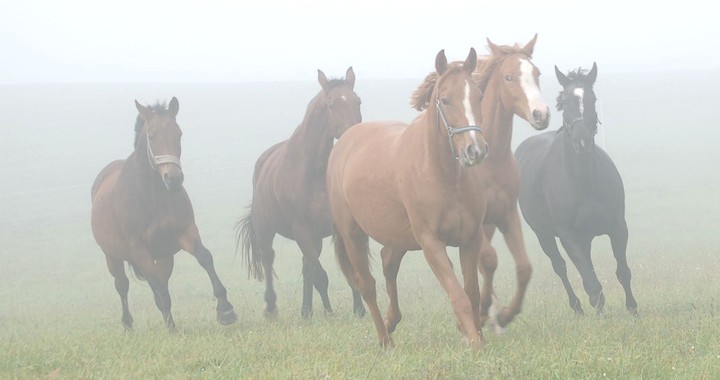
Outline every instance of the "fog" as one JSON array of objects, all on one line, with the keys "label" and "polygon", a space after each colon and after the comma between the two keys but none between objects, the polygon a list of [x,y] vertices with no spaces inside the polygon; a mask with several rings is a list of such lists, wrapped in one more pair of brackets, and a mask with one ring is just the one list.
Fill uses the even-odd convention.
[{"label": "fog", "polygon": [[343,73],[351,64],[359,76],[366,79],[417,78],[426,73],[437,51],[444,48],[450,60],[464,58],[471,46],[484,53],[487,36],[498,44],[525,43],[538,33],[534,63],[551,76],[553,63],[564,68],[590,66],[595,60],[605,73],[720,68],[720,50],[714,47],[720,38],[714,12],[708,11],[709,3],[698,0],[664,3],[619,1],[581,2],[566,0],[534,1],[484,1],[372,0],[328,1],[324,0],[204,1],[147,1],[129,0],[120,2],[27,0],[3,2],[0,17],[0,45],[3,57],[0,66],[0,83],[89,82],[239,82],[305,80],[313,78],[318,68],[330,73]]}]

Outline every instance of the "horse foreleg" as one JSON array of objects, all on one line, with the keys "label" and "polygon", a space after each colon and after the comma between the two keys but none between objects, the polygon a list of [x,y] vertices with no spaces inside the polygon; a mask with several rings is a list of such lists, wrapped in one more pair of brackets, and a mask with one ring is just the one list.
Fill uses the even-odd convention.
[{"label": "horse foreleg", "polygon": [[386,283],[387,292],[389,296],[389,303],[385,321],[388,333],[392,334],[395,330],[397,325],[403,317],[399,308],[399,304],[397,288],[397,277],[400,265],[406,251],[398,250],[394,250],[388,247],[382,247],[381,254],[383,265],[383,271]]},{"label": "horse foreleg", "polygon": [[500,226],[502,232],[506,243],[514,259],[516,268],[516,274],[518,285],[515,295],[509,306],[503,309],[499,314],[497,318],[498,324],[503,327],[510,323],[516,315],[521,312],[523,302],[532,273],[532,267],[528,258],[522,234],[522,228],[518,212],[517,207],[513,207],[506,217],[505,224]]},{"label": "horse foreleg", "polygon": [[561,280],[568,296],[570,306],[578,316],[584,314],[580,301],[572,288],[567,275],[567,269],[565,260],[563,259],[559,250],[554,236],[547,234],[536,234],[539,242],[543,251],[550,259],[554,270],[557,275]]},{"label": "horse foreleg", "polygon": [[478,272],[476,269],[478,266],[479,253],[482,242],[482,236],[475,243],[467,246],[460,246],[459,251],[460,261],[464,284],[464,290],[470,301],[476,330],[481,331],[482,327],[480,317],[480,293],[478,279]]},{"label": "horse foreleg", "polygon": [[489,311],[492,305],[494,296],[493,281],[495,271],[498,265],[497,256],[495,250],[490,244],[495,231],[495,226],[491,224],[484,224],[482,228],[484,232],[484,238],[481,245],[478,267],[483,277],[483,284],[480,296],[480,327],[482,327],[488,319]]},{"label": "horse foreleg", "polygon": [[591,256],[591,238],[585,237],[568,236],[561,234],[560,239],[562,245],[578,270],[581,276],[583,282],[583,286],[589,298],[590,303],[596,310],[599,315],[603,315],[603,309],[605,301],[604,295],[602,291],[602,287],[595,272]]},{"label": "horse foreleg", "polygon": [[216,315],[217,321],[223,325],[228,325],[236,322],[237,318],[232,305],[227,298],[227,291],[218,276],[214,267],[214,261],[211,252],[203,245],[197,232],[197,227],[192,227],[181,240],[181,248],[195,257],[197,261],[209,276],[213,289],[213,293],[217,300]]},{"label": "horse foreleg", "polygon": [[302,229],[296,227],[293,231],[296,241],[302,252],[303,258],[302,260],[303,264],[302,270],[303,278],[303,298],[301,312],[302,317],[306,319],[312,317],[312,311],[313,285],[317,289],[321,297],[325,309],[328,313],[332,312],[328,294],[328,277],[319,260],[319,255],[322,248],[322,242],[321,238],[313,237],[307,229],[308,225],[303,225]]},{"label": "horse foreleg", "polygon": [[627,263],[626,254],[628,235],[627,225],[623,222],[621,226],[614,233],[610,234],[611,244],[614,256],[617,262],[616,276],[624,289],[626,297],[626,307],[632,314],[637,315],[637,303],[632,293],[631,284],[631,272]]},{"label": "horse foreleg", "polygon": [[140,269],[143,275],[152,289],[156,305],[161,312],[167,328],[171,332],[176,332],[176,327],[171,312],[171,300],[168,288],[168,282],[174,266],[174,256],[170,255],[157,259],[153,259],[150,253],[145,252],[142,254],[137,254],[133,259],[135,263]]},{"label": "horse foreleg", "polygon": [[129,310],[128,301],[129,281],[124,268],[124,260],[119,259],[106,255],[107,268],[115,280],[115,287],[121,299],[122,312],[122,316],[121,320],[124,327],[129,330],[133,328],[133,318]]},{"label": "horse foreleg", "polygon": [[426,260],[443,288],[449,296],[453,310],[455,314],[459,324],[467,335],[471,346],[476,350],[480,348],[484,343],[483,337],[476,327],[473,315],[473,307],[469,298],[463,289],[454,272],[446,251],[445,243],[434,237],[426,237],[420,241]]}]

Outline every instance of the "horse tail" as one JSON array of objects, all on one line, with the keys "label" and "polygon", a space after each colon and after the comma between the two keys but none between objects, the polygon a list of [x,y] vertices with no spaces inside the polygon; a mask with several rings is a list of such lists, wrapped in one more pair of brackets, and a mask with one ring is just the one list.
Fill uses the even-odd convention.
[{"label": "horse tail", "polygon": [[134,274],[136,278],[137,279],[141,281],[147,281],[147,279],[143,276],[142,272],[138,266],[134,263],[132,262],[128,262],[128,266],[131,267]]},{"label": "horse tail", "polygon": [[251,276],[260,281],[264,281],[264,273],[262,263],[262,252],[258,249],[256,236],[251,219],[252,213],[252,209],[246,217],[242,218],[235,226],[236,234],[236,254],[239,249],[242,250],[244,263],[247,265],[249,278]]},{"label": "horse tail", "polygon": [[354,268],[352,264],[349,259],[343,238],[338,232],[336,228],[333,229],[332,241],[334,245],[337,261],[349,285],[357,290],[357,285],[355,279],[354,272]]}]

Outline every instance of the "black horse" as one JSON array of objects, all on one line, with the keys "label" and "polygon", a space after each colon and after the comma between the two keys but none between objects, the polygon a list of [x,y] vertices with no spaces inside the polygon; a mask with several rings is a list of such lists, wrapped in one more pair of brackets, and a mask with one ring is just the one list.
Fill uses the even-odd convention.
[{"label": "black horse", "polygon": [[565,250],[581,275],[584,288],[593,307],[602,315],[605,301],[601,285],[595,273],[591,257],[591,242],[595,236],[609,235],[617,266],[616,274],[625,291],[627,308],[632,314],[637,314],[637,304],[631,289],[631,274],[626,258],[628,232],[625,216],[624,188],[620,175],[611,159],[594,141],[598,122],[593,87],[597,74],[597,67],[594,63],[590,71],[579,69],[571,72],[566,76],[555,67],[556,76],[563,89],[557,98],[557,109],[563,111],[563,125],[559,130],[547,132],[527,139],[518,147],[515,153],[520,168],[522,181],[519,203],[523,216],[535,233],[544,252],[551,259],[554,270],[561,279],[568,294],[570,307],[578,314],[583,314],[583,309],[568,280],[565,260],[561,256],[555,238],[559,238]]}]

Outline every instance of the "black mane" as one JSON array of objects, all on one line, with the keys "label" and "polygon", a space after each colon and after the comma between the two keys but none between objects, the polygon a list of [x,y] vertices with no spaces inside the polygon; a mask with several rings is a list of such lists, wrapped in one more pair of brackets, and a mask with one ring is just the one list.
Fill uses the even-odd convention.
[{"label": "black mane", "polygon": [[[578,67],[578,68],[569,72],[567,76],[568,79],[571,83],[571,88],[582,87],[588,90],[588,86],[591,91],[594,84],[587,79],[588,70]],[[556,100],[556,109],[562,112],[564,104],[565,96],[564,96],[566,89],[564,88],[559,94]]]},{"label": "black mane", "polygon": [[[138,114],[135,125],[135,133],[134,146],[137,150],[139,140],[139,136],[140,136],[144,125],[144,121],[141,115]],[[156,104],[146,106],[153,111],[154,114],[161,115],[167,114],[168,112],[167,104],[164,102],[157,101]]]}]

